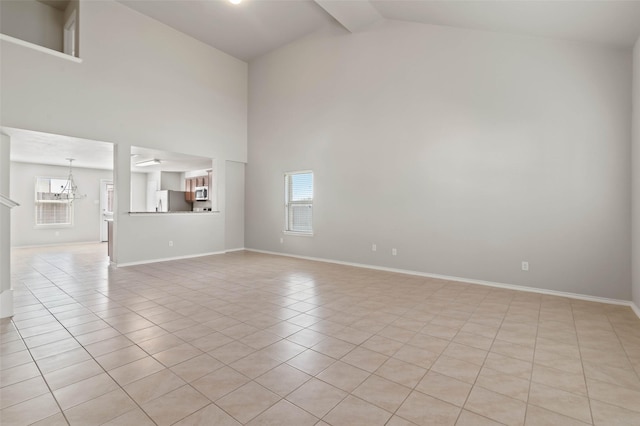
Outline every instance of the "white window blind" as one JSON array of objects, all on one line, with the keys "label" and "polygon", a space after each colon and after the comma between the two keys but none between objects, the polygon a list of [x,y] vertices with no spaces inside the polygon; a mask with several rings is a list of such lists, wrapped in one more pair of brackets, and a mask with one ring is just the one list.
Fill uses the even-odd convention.
[{"label": "white window blind", "polygon": [[71,200],[66,199],[63,189],[68,186],[68,179],[64,179],[41,177],[37,177],[35,187],[35,215],[36,225],[72,225],[73,221],[73,209]]},{"label": "white window blind", "polygon": [[309,234],[313,233],[312,221],[313,203],[313,173],[310,171],[303,171],[299,172],[291,172],[285,174],[285,186],[286,202],[285,211],[286,231],[305,234]]}]

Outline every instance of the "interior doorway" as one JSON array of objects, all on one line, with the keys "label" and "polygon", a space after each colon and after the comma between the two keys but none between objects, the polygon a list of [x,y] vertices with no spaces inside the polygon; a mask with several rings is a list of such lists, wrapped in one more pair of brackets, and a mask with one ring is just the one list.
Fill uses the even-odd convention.
[{"label": "interior doorway", "polygon": [[100,210],[101,214],[100,225],[100,241],[104,242],[108,241],[108,222],[113,220],[114,190],[113,180],[106,180],[102,179],[100,183]]}]

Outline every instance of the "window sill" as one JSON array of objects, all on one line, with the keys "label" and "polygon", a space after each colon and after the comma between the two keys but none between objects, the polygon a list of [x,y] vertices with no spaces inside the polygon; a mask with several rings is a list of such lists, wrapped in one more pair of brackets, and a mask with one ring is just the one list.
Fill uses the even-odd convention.
[{"label": "window sill", "polygon": [[282,232],[286,235],[294,236],[309,237],[313,237],[315,233],[311,232],[302,232],[288,231],[284,231]]},{"label": "window sill", "polygon": [[60,229],[69,228],[74,228],[73,224],[42,224],[38,225],[35,225],[34,228],[36,230]]}]

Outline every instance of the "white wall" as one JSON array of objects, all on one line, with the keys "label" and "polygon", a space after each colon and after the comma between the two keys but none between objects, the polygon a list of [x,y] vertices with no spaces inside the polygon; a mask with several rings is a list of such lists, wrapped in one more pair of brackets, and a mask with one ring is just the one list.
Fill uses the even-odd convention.
[{"label": "white wall", "polygon": [[11,195],[21,206],[12,210],[12,227],[11,242],[13,247],[57,244],[62,243],[87,242],[96,242],[100,241],[101,212],[100,207],[100,179],[111,180],[114,172],[107,170],[99,170],[74,167],[73,171],[74,179],[81,194],[87,194],[86,198],[74,202],[74,223],[72,227],[35,228],[35,178],[39,176],[65,179],[68,175],[68,167],[54,166],[38,164],[11,162]]},{"label": "white wall", "polygon": [[147,211],[146,199],[147,195],[147,173],[131,173],[131,204],[130,204],[132,212],[142,212]]},{"label": "white wall", "polygon": [[155,171],[146,174],[147,179],[146,186],[146,207],[144,211],[148,212],[152,212],[156,211],[157,205],[157,200],[156,191],[160,190],[161,186],[161,171]]},{"label": "white wall", "polygon": [[245,221],[244,203],[245,185],[245,163],[228,161],[226,164],[226,173],[227,189],[225,205],[227,210],[225,219],[226,223],[226,242],[225,246],[227,250],[241,249],[245,247],[245,235],[244,231]]},{"label": "white wall", "polygon": [[183,180],[184,173],[178,172],[161,172],[160,177],[160,189],[165,190],[170,190],[179,191],[183,190],[184,186],[184,178]]},{"label": "white wall", "polygon": [[64,28],[68,20],[74,11],[76,12],[76,20],[75,43],[75,56],[80,57],[79,29],[80,23],[78,18],[79,0],[70,0],[64,12],[62,20],[63,35],[62,44],[63,49],[64,47]]},{"label": "white wall", "polygon": [[[220,198],[220,214],[208,215],[189,221],[168,214],[152,219],[147,216],[130,216],[130,147],[134,145],[225,160],[246,161],[247,85],[247,64],[206,45],[113,1],[82,2],[79,12],[82,64],[2,41],[0,121],[5,126],[111,142],[115,143],[115,182],[117,199],[115,221],[115,257],[117,263],[140,262],[160,258],[187,256],[225,250],[224,196]],[[167,245],[178,229],[185,244]],[[224,169],[219,183],[224,187]]]},{"label": "white wall", "polygon": [[[631,54],[578,43],[390,21],[360,33],[349,34],[339,29],[306,37],[250,63],[249,152],[246,179],[246,246],[252,248],[626,300],[631,298],[630,217],[630,156]],[[304,169],[314,170],[314,238],[284,235],[284,245],[279,243],[284,223],[283,172]],[[530,263],[530,272],[520,271],[524,259]]]},{"label": "white wall", "polygon": [[2,0],[0,3],[0,28],[2,33],[29,42],[58,51],[62,51],[63,43],[63,22],[64,12],[58,10],[43,3],[33,0]]},{"label": "white wall", "polygon": [[632,191],[633,210],[632,211],[632,227],[633,231],[632,256],[633,280],[632,287],[633,301],[640,310],[640,37],[635,45],[634,51],[633,82],[633,125],[632,168],[633,172]]}]

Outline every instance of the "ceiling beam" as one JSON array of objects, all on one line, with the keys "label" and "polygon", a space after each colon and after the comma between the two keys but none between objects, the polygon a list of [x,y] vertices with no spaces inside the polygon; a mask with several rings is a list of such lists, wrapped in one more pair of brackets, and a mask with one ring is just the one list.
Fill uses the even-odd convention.
[{"label": "ceiling beam", "polygon": [[383,19],[383,18],[374,6],[368,0],[347,1],[325,0],[314,0],[320,6],[350,32],[356,32],[363,28]]}]

